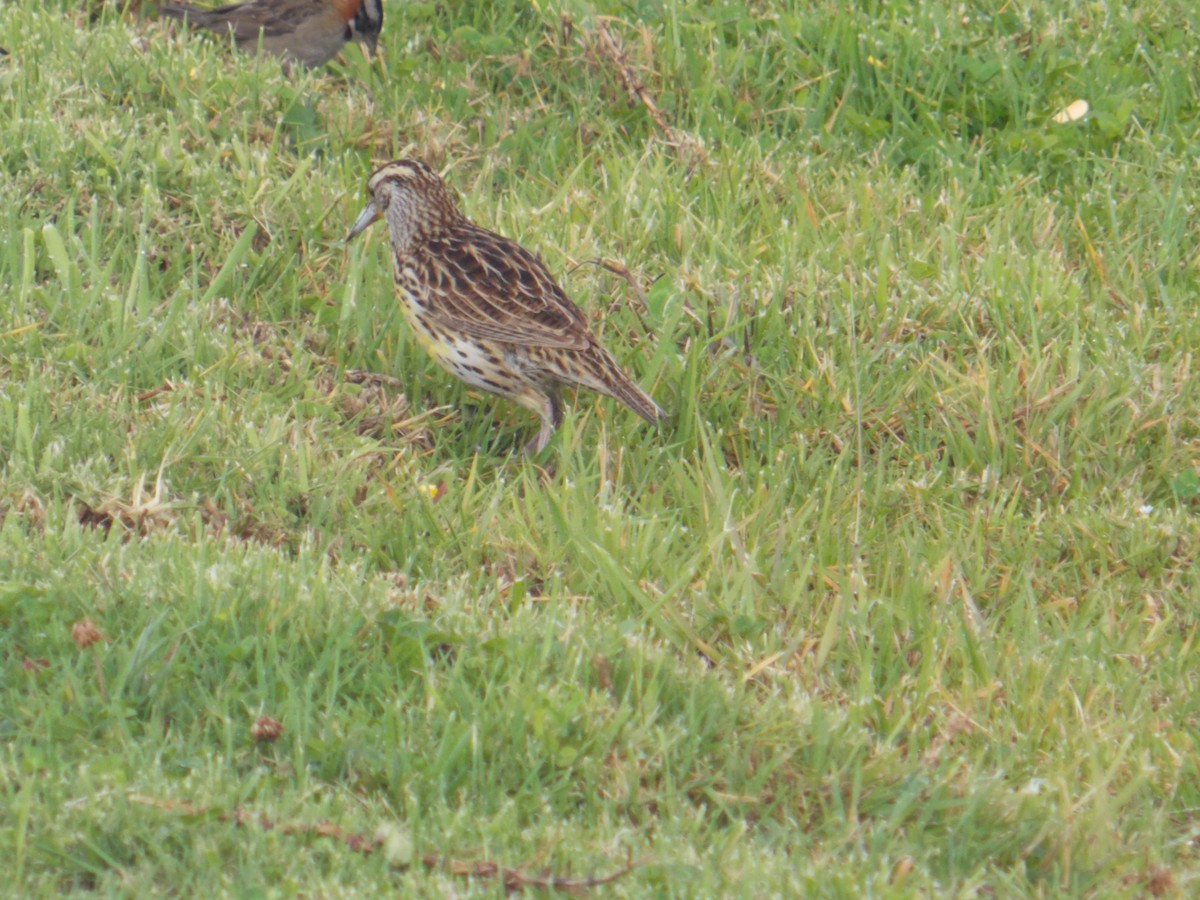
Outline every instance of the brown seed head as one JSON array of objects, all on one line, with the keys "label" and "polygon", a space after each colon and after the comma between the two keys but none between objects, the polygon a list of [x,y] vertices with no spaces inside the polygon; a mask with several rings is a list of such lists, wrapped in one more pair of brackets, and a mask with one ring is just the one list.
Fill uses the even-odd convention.
[{"label": "brown seed head", "polygon": [[71,635],[78,648],[82,650],[97,642],[104,639],[95,622],[88,617],[77,622],[72,626]]},{"label": "brown seed head", "polygon": [[280,721],[270,716],[263,715],[259,717],[254,723],[251,730],[251,735],[257,743],[273,743],[283,734],[284,726]]}]

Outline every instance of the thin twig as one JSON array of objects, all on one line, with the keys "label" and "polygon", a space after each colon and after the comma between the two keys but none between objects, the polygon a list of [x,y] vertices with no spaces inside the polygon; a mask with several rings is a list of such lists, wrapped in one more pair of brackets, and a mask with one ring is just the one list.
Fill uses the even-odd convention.
[{"label": "thin twig", "polygon": [[646,295],[634,275],[622,262],[609,258],[594,258],[577,263],[568,270],[568,276],[584,265],[592,265],[614,274],[626,283],[636,300],[631,306],[640,323],[643,333],[653,339],[654,335],[645,319],[644,313],[649,311]]},{"label": "thin twig", "polygon": [[402,390],[406,385],[401,379],[381,373],[357,369],[347,369],[344,374],[345,382],[353,384],[376,384]]},{"label": "thin twig", "polygon": [[670,124],[658,106],[653,96],[635,72],[617,36],[611,31],[606,21],[601,20],[593,34],[582,28],[580,34],[591,37],[600,54],[613,66],[632,100],[643,106],[668,143],[683,154],[689,154],[701,163],[708,163],[707,153],[699,140]]},{"label": "thin twig", "polygon": [[[420,864],[427,870],[444,872],[458,877],[497,880],[510,892],[531,889],[564,891],[571,893],[580,892],[614,882],[645,863],[628,859],[624,866],[605,875],[573,878],[546,873],[529,874],[490,860],[465,860],[437,854],[422,854]],[[387,841],[382,830],[373,835],[349,831],[327,821],[315,823],[274,822],[263,814],[254,814],[251,810],[236,809],[216,815],[216,820],[234,823],[241,827],[257,826],[264,831],[278,830],[283,834],[330,838],[343,844],[353,852],[370,855]],[[131,795],[129,800],[140,805],[191,816],[209,816],[213,810],[190,803],[156,799],[140,795]],[[403,869],[409,866],[404,864],[396,867]]]}]

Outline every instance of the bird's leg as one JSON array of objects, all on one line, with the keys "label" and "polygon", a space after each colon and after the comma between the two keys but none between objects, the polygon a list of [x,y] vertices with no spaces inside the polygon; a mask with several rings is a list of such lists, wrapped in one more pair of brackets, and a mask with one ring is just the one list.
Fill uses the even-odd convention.
[{"label": "bird's leg", "polygon": [[557,387],[548,388],[543,397],[543,401],[540,409],[535,410],[542,419],[541,426],[536,436],[525,445],[525,452],[531,456],[537,455],[545,448],[562,418],[562,409]]}]

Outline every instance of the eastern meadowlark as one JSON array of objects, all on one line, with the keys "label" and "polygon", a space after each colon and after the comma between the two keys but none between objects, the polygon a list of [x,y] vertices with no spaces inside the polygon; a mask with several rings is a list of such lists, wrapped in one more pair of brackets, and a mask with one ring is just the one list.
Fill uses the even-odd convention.
[{"label": "eastern meadowlark", "polygon": [[653,425],[667,417],[663,410],[627,375],[593,335],[582,311],[568,298],[536,255],[509,239],[471,223],[464,217],[442,179],[422,161],[403,159],[383,165],[368,179],[369,202],[350,230],[347,241],[381,218],[387,222],[392,246],[394,276],[405,317],[421,343],[440,365],[471,386],[505,397],[535,412],[542,420],[540,431],[525,447],[533,455],[543,450],[562,418],[560,387],[585,387],[617,399]]}]

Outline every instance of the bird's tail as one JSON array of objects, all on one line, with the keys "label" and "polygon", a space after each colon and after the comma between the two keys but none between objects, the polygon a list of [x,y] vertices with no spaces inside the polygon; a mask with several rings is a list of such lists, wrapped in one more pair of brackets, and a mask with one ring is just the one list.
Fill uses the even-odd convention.
[{"label": "bird's tail", "polygon": [[563,380],[597,391],[618,400],[652,425],[667,420],[667,413],[642,389],[638,386],[605,349],[597,344],[577,356],[578,365],[563,373]]}]

